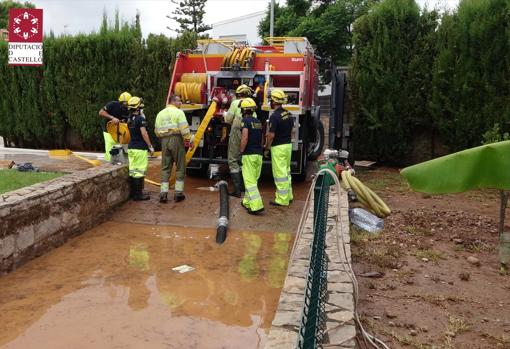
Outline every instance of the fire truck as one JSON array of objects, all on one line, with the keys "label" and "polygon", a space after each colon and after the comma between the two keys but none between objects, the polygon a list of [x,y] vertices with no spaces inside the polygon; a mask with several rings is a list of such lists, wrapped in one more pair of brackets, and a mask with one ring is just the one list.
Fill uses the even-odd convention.
[{"label": "fire truck", "polygon": [[[313,47],[305,37],[272,37],[266,39],[267,46],[249,46],[244,43],[228,40],[199,40],[197,50],[178,53],[176,59],[168,92],[167,103],[171,95],[179,95],[183,103],[181,108],[186,114],[191,129],[200,139],[194,141],[198,145],[189,160],[188,169],[206,171],[211,164],[226,164],[228,143],[229,126],[223,121],[223,114],[234,100],[235,88],[241,84],[249,85],[254,91],[254,99],[258,104],[257,116],[261,121],[265,132],[267,121],[272,111],[270,105],[270,91],[275,88],[283,89],[288,97],[288,103],[283,107],[292,114],[296,121],[292,139],[293,151],[291,163],[291,172],[298,179],[305,179],[307,162],[315,159],[321,154],[324,143],[324,128],[320,118],[320,107],[318,101],[318,66]],[[264,161],[266,167],[271,161]]]}]

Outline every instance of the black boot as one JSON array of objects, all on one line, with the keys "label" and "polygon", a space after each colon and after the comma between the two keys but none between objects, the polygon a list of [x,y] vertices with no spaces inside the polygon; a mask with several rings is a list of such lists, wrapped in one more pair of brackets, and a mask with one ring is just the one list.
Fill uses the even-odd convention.
[{"label": "black boot", "polygon": [[136,179],[132,177],[129,177],[129,179],[130,193],[129,198],[132,199],[134,198],[136,191]]},{"label": "black boot", "polygon": [[176,192],[174,195],[174,201],[177,202],[183,201],[185,199],[185,195],[181,192]]},{"label": "black boot", "polygon": [[168,200],[167,195],[169,193],[165,192],[160,192],[159,202],[162,203],[167,203]]},{"label": "black boot", "polygon": [[232,173],[231,176],[233,187],[233,191],[228,193],[231,197],[232,196],[239,198],[241,197],[241,174],[239,173]]},{"label": "black boot", "polygon": [[141,178],[133,178],[135,183],[135,191],[133,201],[138,201],[149,200],[150,198],[149,194],[143,192],[144,181],[144,177],[139,177]]}]

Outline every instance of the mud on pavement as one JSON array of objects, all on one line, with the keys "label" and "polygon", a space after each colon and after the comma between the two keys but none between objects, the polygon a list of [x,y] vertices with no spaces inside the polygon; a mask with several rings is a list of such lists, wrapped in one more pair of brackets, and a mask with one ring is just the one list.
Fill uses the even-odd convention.
[{"label": "mud on pavement", "polygon": [[[177,204],[171,201],[165,205],[158,204],[158,187],[148,185],[152,200],[144,202],[128,202],[111,216],[110,220],[0,279],[0,348],[250,348],[263,348],[276,308],[285,277],[288,260],[309,183],[294,183],[295,200],[290,208],[276,208],[269,206],[268,201],[273,198],[274,188],[270,177],[263,180],[260,186],[266,209],[262,216],[249,216],[239,204],[239,199],[231,198],[231,216],[227,241],[222,245],[215,244],[219,199],[218,192],[204,191],[196,188],[212,186],[216,181],[200,178],[186,177],[186,200]],[[182,273],[171,269],[180,266],[191,266],[193,270]],[[151,175],[158,180],[157,169],[151,168]]]}]

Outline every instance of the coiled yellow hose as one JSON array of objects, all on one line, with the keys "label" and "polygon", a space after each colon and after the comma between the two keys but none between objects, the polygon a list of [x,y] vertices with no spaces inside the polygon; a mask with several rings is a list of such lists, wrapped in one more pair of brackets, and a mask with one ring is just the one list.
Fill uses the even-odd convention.
[{"label": "coiled yellow hose", "polygon": [[243,68],[248,68],[250,62],[252,62],[255,56],[255,52],[249,48],[246,47],[242,49],[237,48],[232,51],[227,52],[224,57],[222,63],[222,68],[230,68],[234,64],[239,64]]},{"label": "coiled yellow hose", "polygon": [[202,99],[202,91],[204,87],[204,83],[184,82],[177,82],[175,88],[175,95],[179,95],[184,103],[201,103]]},{"label": "coiled yellow hose", "polygon": [[183,74],[182,74],[180,82],[185,83],[194,83],[205,84],[207,81],[207,75],[203,73],[185,73]]},{"label": "coiled yellow hose", "polygon": [[352,175],[350,171],[341,171],[341,177],[342,181],[347,190],[352,189],[357,195],[357,199],[363,206],[376,215],[381,218],[387,217],[391,213],[390,209],[378,195],[365,185],[358,179]]}]

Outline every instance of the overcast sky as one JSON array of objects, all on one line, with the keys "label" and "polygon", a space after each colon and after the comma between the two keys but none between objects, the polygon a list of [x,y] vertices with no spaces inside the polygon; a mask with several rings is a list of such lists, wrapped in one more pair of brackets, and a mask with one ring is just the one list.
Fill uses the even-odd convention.
[{"label": "overcast sky", "polygon": [[[176,24],[165,16],[172,13],[176,5],[167,0],[41,0],[31,0],[37,7],[44,9],[44,27],[46,32],[52,30],[57,34],[63,33],[74,34],[80,32],[88,33],[99,28],[104,9],[111,19],[117,7],[123,20],[133,21],[138,9],[141,15],[142,32],[146,36],[150,33],[161,33],[175,37],[175,33],[165,28],[169,26],[175,28]],[[268,0],[207,0],[205,22],[211,24],[232,18],[267,9]],[[459,0],[417,0],[420,5],[427,5],[430,9],[437,5],[442,8],[454,8]],[[275,0],[283,4],[286,0]]]}]

